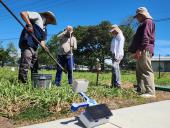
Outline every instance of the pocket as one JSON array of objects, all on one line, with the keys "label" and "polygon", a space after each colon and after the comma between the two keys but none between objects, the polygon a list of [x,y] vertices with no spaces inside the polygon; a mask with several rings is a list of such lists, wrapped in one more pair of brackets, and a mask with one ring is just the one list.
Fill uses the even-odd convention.
[{"label": "pocket", "polygon": [[146,56],[150,58],[152,57],[152,55],[149,50],[146,50]]}]

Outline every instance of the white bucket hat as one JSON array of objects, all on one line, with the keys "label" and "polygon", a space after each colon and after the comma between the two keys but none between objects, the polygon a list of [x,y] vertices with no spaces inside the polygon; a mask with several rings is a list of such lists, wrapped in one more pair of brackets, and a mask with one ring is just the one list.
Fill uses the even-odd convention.
[{"label": "white bucket hat", "polygon": [[50,16],[52,20],[51,20],[50,24],[56,25],[57,24],[56,17],[53,12],[49,11],[45,12],[38,13],[40,14],[44,16],[44,17],[49,16]]},{"label": "white bucket hat", "polygon": [[146,7],[139,7],[136,11],[136,15],[134,17],[135,19],[138,14],[142,14],[143,15],[147,18],[153,19],[150,15]]}]

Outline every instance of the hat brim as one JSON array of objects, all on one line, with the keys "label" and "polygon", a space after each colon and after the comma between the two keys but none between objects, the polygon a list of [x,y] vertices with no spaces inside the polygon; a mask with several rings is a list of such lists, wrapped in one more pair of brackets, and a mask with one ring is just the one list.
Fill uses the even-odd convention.
[{"label": "hat brim", "polygon": [[52,19],[51,20],[50,24],[56,25],[57,23],[56,17],[49,12],[43,12],[39,14],[43,15],[44,17],[48,16]]},{"label": "hat brim", "polygon": [[111,33],[116,30],[114,29],[112,29],[109,31]]},{"label": "hat brim", "polygon": [[111,32],[115,31],[119,33],[121,30],[118,28],[114,28],[110,30],[109,32],[113,33]]},{"label": "hat brim", "polygon": [[147,18],[153,19],[150,15],[149,13],[144,12],[140,12],[138,13],[134,16],[132,17],[134,18],[138,17],[136,16],[140,14],[145,16]]}]

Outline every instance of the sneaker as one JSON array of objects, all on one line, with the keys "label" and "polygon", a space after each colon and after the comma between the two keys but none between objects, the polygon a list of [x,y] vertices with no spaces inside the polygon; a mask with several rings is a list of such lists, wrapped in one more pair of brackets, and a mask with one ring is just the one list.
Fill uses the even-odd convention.
[{"label": "sneaker", "polygon": [[53,81],[52,84],[57,86],[58,87],[62,86],[61,85],[60,83]]},{"label": "sneaker", "polygon": [[146,93],[147,94],[141,94],[140,96],[144,98],[155,98],[156,96],[155,95]]},{"label": "sneaker", "polygon": [[144,94],[136,88],[133,89],[133,90],[136,94],[140,95]]},{"label": "sneaker", "polygon": [[73,86],[72,82],[71,85],[69,82],[69,86]]}]

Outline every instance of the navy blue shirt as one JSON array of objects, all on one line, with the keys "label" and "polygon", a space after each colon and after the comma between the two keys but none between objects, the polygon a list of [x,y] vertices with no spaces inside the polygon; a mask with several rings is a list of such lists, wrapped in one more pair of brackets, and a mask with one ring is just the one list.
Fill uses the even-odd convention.
[{"label": "navy blue shirt", "polygon": [[[29,47],[34,48],[32,49],[37,50],[38,46],[38,42],[35,41],[31,35],[31,34],[28,33],[26,29],[23,29],[23,30],[20,37],[19,43],[19,47],[22,51],[23,50]],[[33,33],[38,40],[38,41],[42,42],[40,41],[46,40],[47,36],[47,31],[43,31],[38,25],[34,24],[32,24],[33,26],[34,33]]]}]

